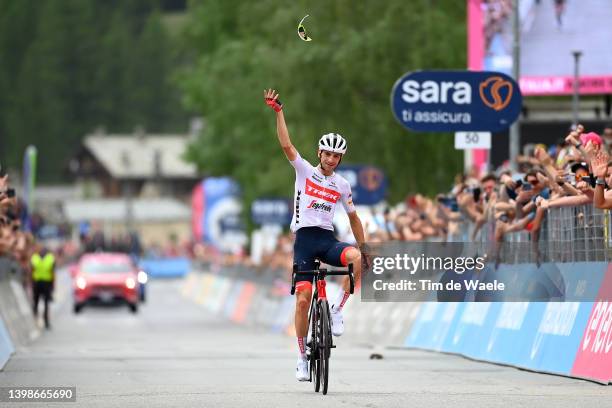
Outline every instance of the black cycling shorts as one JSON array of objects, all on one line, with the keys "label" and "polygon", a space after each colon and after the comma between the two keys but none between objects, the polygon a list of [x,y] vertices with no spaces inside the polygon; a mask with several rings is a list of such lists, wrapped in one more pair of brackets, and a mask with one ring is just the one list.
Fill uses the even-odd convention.
[{"label": "black cycling shorts", "polygon": [[[345,242],[341,242],[336,239],[332,231],[316,227],[303,227],[297,230],[294,246],[294,264],[297,264],[298,271],[310,271],[315,269],[315,260],[317,259],[326,264],[334,266],[346,266],[348,263],[346,259],[346,253],[348,249],[354,246]],[[313,276],[296,273],[296,282],[306,281],[313,282]]]}]

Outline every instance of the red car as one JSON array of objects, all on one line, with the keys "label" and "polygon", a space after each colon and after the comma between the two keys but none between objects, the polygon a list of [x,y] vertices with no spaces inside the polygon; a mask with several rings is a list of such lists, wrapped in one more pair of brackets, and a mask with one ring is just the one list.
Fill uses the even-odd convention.
[{"label": "red car", "polygon": [[79,313],[86,304],[98,302],[107,303],[121,301],[125,302],[133,313],[138,312],[139,293],[138,270],[128,255],[117,253],[94,253],[83,255],[77,264],[72,268],[71,273],[73,280],[74,305],[73,307],[74,313]]}]

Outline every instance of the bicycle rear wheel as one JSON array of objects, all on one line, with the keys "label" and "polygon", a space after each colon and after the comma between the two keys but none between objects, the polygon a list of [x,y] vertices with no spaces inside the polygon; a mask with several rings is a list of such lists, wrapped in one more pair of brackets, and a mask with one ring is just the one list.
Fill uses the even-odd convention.
[{"label": "bicycle rear wheel", "polygon": [[328,304],[326,300],[322,300],[319,304],[319,364],[318,362],[319,370],[319,374],[321,378],[321,382],[323,387],[322,392],[325,396],[327,394],[329,373],[329,360],[331,349],[331,331]]}]

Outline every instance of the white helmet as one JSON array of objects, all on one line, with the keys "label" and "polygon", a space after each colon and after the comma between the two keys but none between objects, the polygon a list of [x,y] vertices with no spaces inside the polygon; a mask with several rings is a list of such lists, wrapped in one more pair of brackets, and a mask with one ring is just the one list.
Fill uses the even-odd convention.
[{"label": "white helmet", "polygon": [[320,138],[318,146],[320,150],[323,150],[341,154],[345,154],[347,149],[347,143],[345,139],[339,134],[335,133],[329,133],[324,135]]}]

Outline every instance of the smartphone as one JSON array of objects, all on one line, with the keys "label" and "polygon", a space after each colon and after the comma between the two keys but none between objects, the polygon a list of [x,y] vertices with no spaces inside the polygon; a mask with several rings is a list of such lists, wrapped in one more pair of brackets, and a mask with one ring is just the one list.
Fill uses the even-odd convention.
[{"label": "smartphone", "polygon": [[529,183],[525,183],[523,186],[523,191],[531,191],[532,189],[532,185]]},{"label": "smartphone", "polygon": [[15,197],[15,189],[13,188],[8,188],[6,191],[7,197],[11,198]]},{"label": "smartphone", "polygon": [[524,180],[520,179],[516,181],[515,182],[516,188],[517,188],[523,185],[523,181]]},{"label": "smartphone", "polygon": [[481,194],[481,188],[479,187],[475,187],[472,191],[475,203],[476,202],[478,202]]}]

